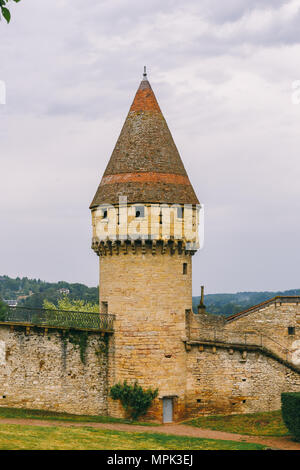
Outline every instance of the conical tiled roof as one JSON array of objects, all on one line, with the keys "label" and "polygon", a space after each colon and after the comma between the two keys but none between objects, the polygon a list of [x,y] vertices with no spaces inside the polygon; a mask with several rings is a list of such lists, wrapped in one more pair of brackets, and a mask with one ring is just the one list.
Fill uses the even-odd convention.
[{"label": "conical tiled roof", "polygon": [[128,204],[139,203],[195,204],[200,204],[190,182],[176,146],[145,73],[144,78],[140,84],[104,174],[90,208],[103,204],[117,204],[120,196],[127,196]]}]

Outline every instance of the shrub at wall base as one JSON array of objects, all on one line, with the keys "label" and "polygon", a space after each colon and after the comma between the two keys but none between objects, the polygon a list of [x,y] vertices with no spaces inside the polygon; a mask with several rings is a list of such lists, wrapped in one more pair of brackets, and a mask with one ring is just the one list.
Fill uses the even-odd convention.
[{"label": "shrub at wall base", "polygon": [[282,414],[283,420],[288,429],[293,435],[297,441],[300,441],[300,391],[295,393],[282,393],[281,397],[282,409]]},{"label": "shrub at wall base", "polygon": [[119,400],[126,411],[129,415],[132,420],[136,420],[141,416],[146,414],[151,405],[153,401],[158,395],[158,389],[154,390],[150,389],[144,390],[136,381],[133,386],[128,384],[125,380],[123,383],[124,384],[118,383],[113,386],[110,391],[110,396],[115,400]]}]

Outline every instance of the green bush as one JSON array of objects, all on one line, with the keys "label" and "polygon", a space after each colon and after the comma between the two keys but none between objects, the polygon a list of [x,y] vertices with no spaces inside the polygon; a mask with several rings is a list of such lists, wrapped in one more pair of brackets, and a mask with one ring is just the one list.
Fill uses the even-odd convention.
[{"label": "green bush", "polygon": [[111,398],[115,400],[119,400],[126,411],[130,416],[132,420],[136,420],[140,416],[145,415],[152,403],[158,394],[158,389],[154,390],[150,389],[144,390],[136,381],[133,386],[128,384],[125,380],[123,384],[118,383],[111,388],[110,393]]},{"label": "green bush", "polygon": [[283,420],[286,426],[291,433],[295,437],[297,441],[300,441],[300,392],[293,393],[281,393],[281,408]]}]

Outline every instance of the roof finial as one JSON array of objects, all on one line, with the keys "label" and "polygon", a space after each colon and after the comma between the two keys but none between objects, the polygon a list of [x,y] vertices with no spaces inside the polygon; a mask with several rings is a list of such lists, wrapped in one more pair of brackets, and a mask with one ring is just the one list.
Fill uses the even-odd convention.
[{"label": "roof finial", "polygon": [[143,80],[147,80],[147,77],[146,66],[144,66]]}]

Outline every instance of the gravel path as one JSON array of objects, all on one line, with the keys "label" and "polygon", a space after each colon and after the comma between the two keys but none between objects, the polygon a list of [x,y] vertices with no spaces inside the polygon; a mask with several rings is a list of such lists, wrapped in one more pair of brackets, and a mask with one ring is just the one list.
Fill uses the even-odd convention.
[{"label": "gravel path", "polygon": [[235,441],[240,442],[248,442],[262,444],[274,449],[283,450],[300,450],[300,443],[294,442],[290,437],[271,437],[251,436],[212,430],[199,428],[182,424],[173,424],[157,426],[144,426],[116,423],[75,422],[38,420],[32,419],[0,418],[0,424],[14,424],[36,426],[43,426],[52,427],[56,426],[63,427],[81,427],[86,426],[91,428],[112,430],[117,431],[150,433],[161,433],[165,434],[192,437]]}]

